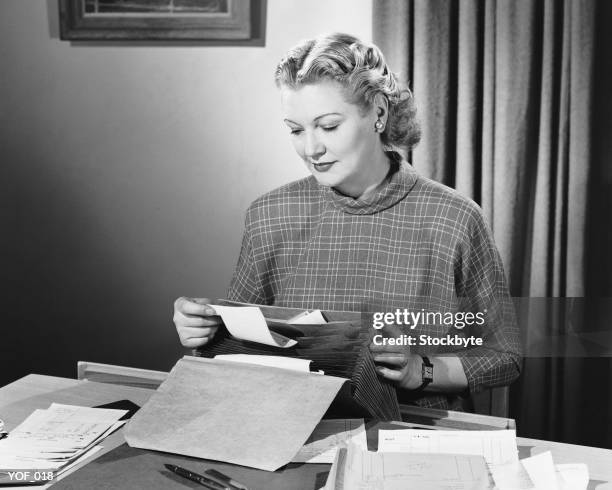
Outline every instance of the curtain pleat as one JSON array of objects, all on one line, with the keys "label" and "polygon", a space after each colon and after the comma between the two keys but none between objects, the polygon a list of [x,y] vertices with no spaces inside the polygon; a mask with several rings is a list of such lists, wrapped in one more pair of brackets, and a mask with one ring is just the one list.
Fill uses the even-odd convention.
[{"label": "curtain pleat", "polygon": [[[480,204],[493,230],[514,297],[581,297],[587,289],[586,273],[589,230],[593,220],[589,191],[593,186],[593,123],[600,112],[594,103],[597,85],[605,94],[594,73],[612,57],[612,48],[596,42],[612,20],[612,10],[597,0],[374,0],[374,42],[381,47],[389,62],[414,92],[423,131],[422,142],[412,151],[411,160],[418,172],[455,188]],[[590,365],[588,360],[559,358],[555,359],[526,359],[523,374],[512,392],[512,415],[517,419],[520,434],[579,442],[584,435],[575,423],[587,397],[584,380]],[[532,311],[526,340],[532,343],[547,336],[567,334],[567,321]],[[605,388],[598,394],[610,407]],[[610,364],[606,359],[596,361],[609,370]],[[607,15],[606,19],[598,18],[598,13]]]},{"label": "curtain pleat", "polygon": [[483,86],[482,79],[484,46],[481,39],[484,19],[484,8],[478,0],[469,0],[459,6],[458,36],[456,45],[462,48],[457,50],[457,101],[455,117],[456,123],[456,130],[455,153],[456,157],[455,188],[462,193],[476,200],[481,200],[481,188],[477,184],[481,179],[482,130],[483,108],[482,94]]}]

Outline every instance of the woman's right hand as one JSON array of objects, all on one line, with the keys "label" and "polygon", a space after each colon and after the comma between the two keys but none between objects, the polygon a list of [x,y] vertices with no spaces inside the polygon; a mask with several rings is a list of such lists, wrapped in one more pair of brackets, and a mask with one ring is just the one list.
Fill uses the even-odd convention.
[{"label": "woman's right hand", "polygon": [[173,318],[182,346],[189,348],[195,348],[200,347],[206,344],[212,339],[222,322],[221,318],[215,314],[214,310],[209,305],[212,301],[207,298],[194,298],[180,297],[174,303],[174,314]]}]

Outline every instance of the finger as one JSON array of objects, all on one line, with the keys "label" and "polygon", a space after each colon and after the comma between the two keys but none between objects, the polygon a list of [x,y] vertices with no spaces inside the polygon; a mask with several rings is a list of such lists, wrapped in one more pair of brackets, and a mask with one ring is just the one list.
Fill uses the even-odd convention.
[{"label": "finger", "polygon": [[401,367],[405,366],[407,362],[407,358],[404,354],[386,353],[381,353],[383,354],[378,354],[374,356],[374,361]]},{"label": "finger", "polygon": [[188,316],[183,315],[176,318],[174,322],[178,325],[188,327],[216,327],[220,326],[222,322],[220,318],[216,316],[210,317]]},{"label": "finger", "polygon": [[201,339],[196,339],[192,338],[183,340],[181,340],[181,343],[184,347],[189,348],[197,348],[206,345],[210,340],[209,336],[205,338]]},{"label": "finger", "polygon": [[207,304],[200,304],[194,301],[190,298],[183,298],[185,297],[177,299],[175,306],[176,310],[186,315],[209,316],[215,315],[214,309]]},{"label": "finger", "polygon": [[386,379],[393,381],[399,382],[402,378],[402,372],[384,367],[381,367],[377,366],[376,369],[377,373]]},{"label": "finger", "polygon": [[188,300],[194,303],[202,305],[208,305],[212,303],[213,302],[211,299],[207,298],[197,298],[187,297]]},{"label": "finger", "polygon": [[180,329],[180,335],[182,339],[188,339],[192,338],[196,339],[207,338],[214,336],[218,328],[200,328],[184,327]]}]

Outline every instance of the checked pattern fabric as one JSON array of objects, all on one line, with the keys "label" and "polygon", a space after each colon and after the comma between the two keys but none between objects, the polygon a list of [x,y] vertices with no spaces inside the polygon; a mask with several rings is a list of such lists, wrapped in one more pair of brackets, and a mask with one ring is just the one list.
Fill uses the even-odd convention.
[{"label": "checked pattern fabric", "polygon": [[[229,300],[266,305],[348,311],[392,311],[397,308],[418,309],[425,306],[428,310],[485,312],[486,323],[461,330],[446,325],[420,325],[413,333],[436,335],[473,335],[483,338],[483,345],[454,351],[461,361],[472,393],[488,388],[510,384],[519,375],[521,355],[519,333],[500,258],[490,231],[478,206],[452,189],[419,175],[405,161],[373,192],[364,199],[353,199],[321,185],[311,176],[283,186],[255,200],[248,209],[239,260],[227,294]],[[427,394],[414,402],[422,406],[447,409],[460,408],[459,397]]]}]

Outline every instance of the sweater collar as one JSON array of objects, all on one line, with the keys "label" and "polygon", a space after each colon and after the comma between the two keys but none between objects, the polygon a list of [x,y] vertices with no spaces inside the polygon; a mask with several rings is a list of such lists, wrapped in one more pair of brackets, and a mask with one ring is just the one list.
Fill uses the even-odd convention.
[{"label": "sweater collar", "polygon": [[397,170],[393,172],[372,192],[365,198],[360,198],[356,199],[342,194],[330,187],[324,187],[324,193],[327,199],[331,201],[333,205],[342,211],[351,214],[361,215],[374,214],[389,208],[405,198],[417,182],[418,175],[411,165],[404,161],[402,161]]}]

